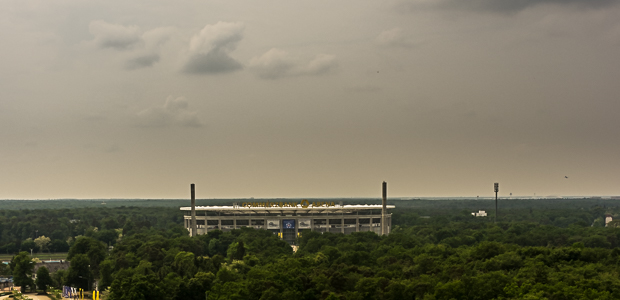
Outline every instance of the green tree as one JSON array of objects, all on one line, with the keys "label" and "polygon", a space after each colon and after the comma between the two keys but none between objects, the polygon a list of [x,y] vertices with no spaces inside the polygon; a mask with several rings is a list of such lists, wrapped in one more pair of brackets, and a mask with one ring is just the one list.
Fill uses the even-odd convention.
[{"label": "green tree", "polygon": [[31,277],[34,267],[34,262],[32,262],[31,258],[28,252],[22,251],[17,256],[13,257],[11,264],[13,276],[14,284],[21,287],[21,291],[25,292],[27,286],[33,286],[33,282]]},{"label": "green tree", "polygon": [[192,277],[196,271],[196,268],[194,262],[195,257],[193,253],[189,252],[181,251],[175,257],[173,264],[176,270],[179,275],[184,276]]},{"label": "green tree", "polygon": [[58,239],[54,239],[56,240],[52,240],[49,246],[49,250],[52,252],[67,252],[69,249],[70,248],[68,243],[64,240]]},{"label": "green tree", "polygon": [[30,251],[35,250],[37,247],[34,241],[30,238],[29,238],[21,242],[21,251],[24,251],[30,253]]},{"label": "green tree", "polygon": [[89,286],[90,278],[92,278],[90,273],[89,258],[84,254],[78,254],[73,256],[70,262],[70,265],[67,276],[67,283],[78,288],[82,288],[86,290],[90,290]]},{"label": "green tree", "polygon": [[53,281],[48,269],[44,266],[42,266],[37,270],[36,275],[37,276],[36,281],[37,289],[42,290],[46,293],[49,286],[53,284]]},{"label": "green tree", "polygon": [[96,235],[97,239],[103,242],[108,245],[114,245],[116,242],[119,233],[114,229],[109,229],[107,230],[102,230],[98,231]]},{"label": "green tree", "polygon": [[100,275],[99,288],[100,290],[104,290],[112,284],[113,279],[112,275],[113,269],[113,262],[109,260],[104,260],[100,265]]},{"label": "green tree", "polygon": [[48,250],[48,244],[49,246],[51,239],[48,237],[46,237],[43,235],[34,240],[35,245],[39,248],[39,251],[43,252],[44,250]]},{"label": "green tree", "polygon": [[245,255],[246,249],[242,240],[238,242],[234,242],[230,244],[228,249],[227,252],[227,256],[232,260],[242,260]]},{"label": "green tree", "polygon": [[159,281],[157,276],[150,270],[150,263],[145,261],[141,261],[139,266],[134,269],[125,269],[118,271],[110,288],[109,300],[155,300],[164,299],[166,294],[162,288],[158,285]]},{"label": "green tree", "polygon": [[53,284],[55,288],[60,289],[65,285],[67,274],[67,270],[57,270],[56,272],[52,273],[52,278],[54,282]]},{"label": "green tree", "polygon": [[107,254],[107,246],[103,243],[93,238],[87,237],[79,237],[75,242],[70,249],[68,254],[67,259],[71,261],[73,257],[80,254],[85,254],[88,258],[89,262],[96,275],[99,271],[99,263],[104,260]]}]

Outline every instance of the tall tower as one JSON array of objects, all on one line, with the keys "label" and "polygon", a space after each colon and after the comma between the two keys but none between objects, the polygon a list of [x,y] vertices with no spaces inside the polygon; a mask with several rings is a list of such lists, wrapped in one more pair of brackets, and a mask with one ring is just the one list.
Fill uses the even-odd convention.
[{"label": "tall tower", "polygon": [[381,228],[381,235],[387,235],[386,213],[387,191],[387,184],[384,180],[382,187],[382,209]]},{"label": "tall tower", "polygon": [[194,237],[195,236],[197,235],[197,225],[196,220],[195,201],[195,186],[192,182],[191,187],[191,223],[190,225],[191,229],[190,236]]},{"label": "tall tower", "polygon": [[498,207],[498,199],[499,183],[494,183],[495,199],[495,211],[496,209],[495,214],[495,222],[493,223],[497,223]]}]

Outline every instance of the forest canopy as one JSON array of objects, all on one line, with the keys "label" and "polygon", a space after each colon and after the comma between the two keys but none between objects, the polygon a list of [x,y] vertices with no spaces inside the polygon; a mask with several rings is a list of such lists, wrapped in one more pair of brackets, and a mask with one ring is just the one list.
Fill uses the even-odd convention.
[{"label": "forest canopy", "polygon": [[[619,203],[615,201],[581,199],[577,200],[505,201],[495,224],[492,200],[395,202],[391,235],[379,236],[368,231],[348,235],[303,231],[297,242],[299,248],[296,253],[287,243],[268,231],[245,228],[225,232],[217,230],[191,238],[182,226],[182,213],[176,208],[131,208],[4,210],[0,213],[1,238],[0,251],[9,251],[36,240],[31,231],[41,227],[39,234],[50,238],[47,248],[40,247],[39,251],[54,251],[54,241],[62,241],[68,246],[70,269],[52,274],[53,285],[57,287],[64,284],[91,289],[95,281],[109,299],[226,299],[616,299],[620,298],[620,228],[605,226],[604,215],[618,216]],[[470,214],[486,208],[489,217],[475,217]],[[23,251],[14,262],[23,261]]]}]

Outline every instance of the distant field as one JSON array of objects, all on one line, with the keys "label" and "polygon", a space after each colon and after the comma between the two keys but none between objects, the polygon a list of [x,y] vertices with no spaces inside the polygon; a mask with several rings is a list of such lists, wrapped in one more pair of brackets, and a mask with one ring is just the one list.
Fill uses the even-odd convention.
[{"label": "distant field", "polygon": [[[68,257],[67,256],[68,253],[50,253],[52,254],[46,253],[34,253],[32,257],[37,258],[41,260],[60,260],[60,259],[64,260]],[[1,254],[0,255],[0,261],[10,261],[13,257],[13,255]]]}]

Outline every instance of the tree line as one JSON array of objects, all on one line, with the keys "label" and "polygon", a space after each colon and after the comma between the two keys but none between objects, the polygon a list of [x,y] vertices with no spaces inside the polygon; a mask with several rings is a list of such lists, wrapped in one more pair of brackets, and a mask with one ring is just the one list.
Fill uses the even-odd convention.
[{"label": "tree line", "polygon": [[[104,210],[97,223],[103,231],[107,230],[104,219],[114,219],[121,230],[111,251],[90,224],[84,235],[77,235],[69,251],[70,269],[51,274],[51,286],[70,285],[88,290],[97,283],[107,299],[220,299],[547,299],[620,299],[620,228],[606,228],[601,220],[606,213],[615,214],[617,207],[594,203],[584,207],[544,208],[515,207],[505,210],[504,221],[494,224],[491,218],[477,218],[471,215],[472,208],[457,204],[446,211],[446,201],[436,207],[406,208],[394,211],[392,233],[386,237],[363,231],[349,235],[303,231],[298,241],[299,249],[295,254],[289,245],[270,232],[246,228],[225,232],[215,230],[206,235],[191,237],[175,218],[182,216],[178,211],[151,211],[162,220],[151,219],[142,207],[143,220],[129,212],[116,214]],[[13,258],[9,271],[15,276],[26,268],[17,266],[30,253],[21,253]],[[86,211],[72,211],[76,216]],[[124,215],[125,223],[119,224]]]}]

